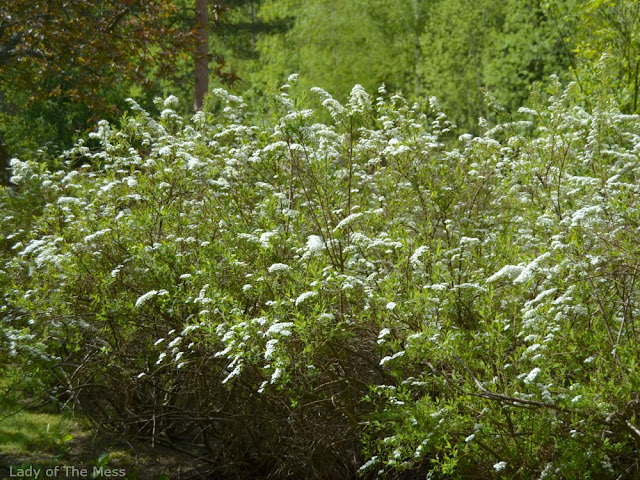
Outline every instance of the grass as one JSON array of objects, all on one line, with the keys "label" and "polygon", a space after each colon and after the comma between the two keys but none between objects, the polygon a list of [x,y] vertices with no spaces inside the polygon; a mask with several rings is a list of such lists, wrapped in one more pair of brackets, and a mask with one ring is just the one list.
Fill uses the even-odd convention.
[{"label": "grass", "polygon": [[88,434],[77,421],[64,414],[58,413],[45,413],[29,411],[14,403],[2,402],[1,407],[3,414],[0,415],[0,454],[16,455],[17,456],[31,454],[35,451],[55,453],[64,453],[65,445],[76,436],[84,436]]},{"label": "grass", "polygon": [[50,411],[30,399],[25,383],[25,377],[18,372],[8,369],[0,372],[0,478],[6,478],[8,467],[23,464],[46,465],[54,463],[67,453],[71,441],[88,437],[90,433],[87,428],[68,414]]},{"label": "grass", "polygon": [[0,480],[32,479],[36,477],[16,475],[18,469],[27,469],[30,465],[41,470],[37,480],[45,478],[68,478],[63,475],[45,477],[46,468],[69,465],[87,469],[89,475],[85,478],[90,479],[94,467],[104,467],[110,469],[124,469],[126,476],[105,474],[104,478],[112,477],[127,480],[154,480],[179,477],[199,464],[191,458],[184,458],[176,453],[160,448],[151,448],[144,442],[126,441],[114,436],[98,435],[80,418],[74,418],[70,414],[53,411],[31,399],[25,384],[25,377],[22,373],[0,368]]}]

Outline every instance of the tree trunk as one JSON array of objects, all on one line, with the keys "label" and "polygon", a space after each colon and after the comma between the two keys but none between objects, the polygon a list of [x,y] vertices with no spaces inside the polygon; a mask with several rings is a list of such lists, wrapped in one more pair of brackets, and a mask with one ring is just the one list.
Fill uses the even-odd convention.
[{"label": "tree trunk", "polygon": [[208,80],[209,72],[208,68],[209,46],[208,0],[195,0],[196,9],[195,18],[195,26],[197,42],[195,50],[195,81],[194,110],[199,111],[202,107],[205,94],[208,92]]},{"label": "tree trunk", "polygon": [[420,71],[420,67],[422,58],[422,49],[420,43],[420,37],[422,30],[420,10],[420,6],[418,0],[413,0],[413,6],[414,22],[413,26],[414,34],[414,86],[416,95],[420,95],[422,92],[422,80]]},{"label": "tree trunk", "polygon": [[11,186],[10,178],[11,174],[10,165],[10,153],[8,147],[3,138],[0,133],[0,186]]}]

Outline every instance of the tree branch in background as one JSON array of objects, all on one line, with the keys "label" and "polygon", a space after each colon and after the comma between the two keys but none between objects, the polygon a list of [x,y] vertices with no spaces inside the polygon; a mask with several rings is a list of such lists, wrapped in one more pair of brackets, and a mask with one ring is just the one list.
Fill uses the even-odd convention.
[{"label": "tree branch in background", "polygon": [[196,112],[202,108],[204,97],[208,90],[208,79],[209,71],[208,67],[209,55],[209,29],[208,6],[208,0],[196,0],[195,23],[195,35],[196,39],[195,54],[195,73],[194,78],[195,82],[194,95],[194,103],[193,107]]}]

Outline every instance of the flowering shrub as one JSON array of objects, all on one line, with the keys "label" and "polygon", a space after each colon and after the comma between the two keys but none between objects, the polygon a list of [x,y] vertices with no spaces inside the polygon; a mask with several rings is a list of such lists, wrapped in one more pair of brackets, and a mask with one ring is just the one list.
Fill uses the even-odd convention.
[{"label": "flowering shrub", "polygon": [[67,167],[50,172],[36,163],[13,161],[15,191],[3,191],[3,268],[2,354],[35,368],[60,397],[80,406],[99,426],[149,438],[153,442],[203,451],[219,474],[241,477],[341,478],[354,475],[399,477],[404,471],[481,478],[604,478],[638,474],[639,413],[637,252],[640,125],[638,117],[621,115],[605,103],[591,113],[571,105],[571,92],[556,86],[547,102],[520,113],[524,119],[484,128],[482,136],[457,135],[434,99],[412,105],[399,95],[371,97],[357,85],[344,106],[320,89],[313,90],[332,119],[325,124],[283,89],[274,99],[273,123],[255,126],[242,99],[220,89],[214,92],[227,106],[220,116],[201,111],[188,123],[173,111],[174,96],[159,104],[162,113],[156,120],[134,103],[119,127],[102,123],[96,133],[67,153]]}]

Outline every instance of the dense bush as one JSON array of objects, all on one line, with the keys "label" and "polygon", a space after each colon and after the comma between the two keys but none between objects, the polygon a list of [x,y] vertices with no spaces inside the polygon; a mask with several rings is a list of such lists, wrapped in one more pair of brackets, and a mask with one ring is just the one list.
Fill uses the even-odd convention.
[{"label": "dense bush", "polygon": [[244,101],[221,90],[214,93],[229,105],[219,117],[200,112],[187,124],[172,110],[175,98],[165,100],[157,121],[134,103],[119,128],[102,122],[98,131],[67,154],[67,166],[52,172],[36,163],[13,161],[15,190],[3,191],[4,302],[1,333],[6,340],[2,354],[25,363],[58,397],[82,408],[97,425],[204,454],[219,476],[291,478],[399,477],[431,474],[431,478],[630,478],[637,475],[640,409],[638,363],[639,312],[638,263],[640,118],[622,115],[605,103],[590,113],[572,104],[571,88],[565,92],[556,84],[548,99],[521,113],[523,120],[490,126],[481,120],[482,136],[458,135],[435,102],[411,105],[398,95],[373,98],[356,86],[346,106],[314,88],[333,120],[328,124],[314,123],[317,116],[283,91],[273,99],[273,121],[249,119]]}]

